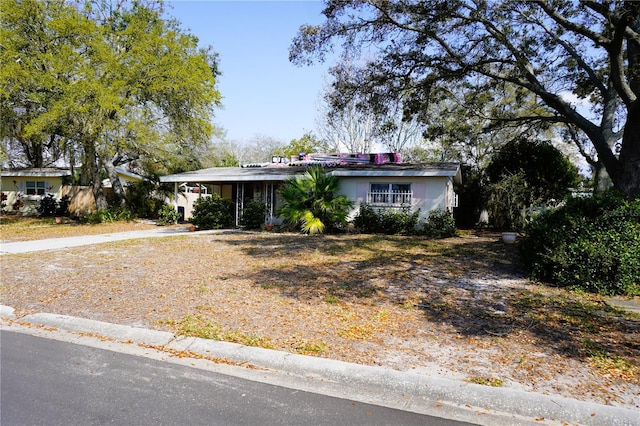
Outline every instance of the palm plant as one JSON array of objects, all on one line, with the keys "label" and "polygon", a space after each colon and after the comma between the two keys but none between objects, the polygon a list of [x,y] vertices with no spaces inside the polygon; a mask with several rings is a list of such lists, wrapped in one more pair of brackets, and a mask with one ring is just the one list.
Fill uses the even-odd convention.
[{"label": "palm plant", "polygon": [[283,206],[278,210],[278,214],[287,222],[300,228],[303,233],[318,234],[328,231],[332,231],[346,225],[348,213],[352,205],[351,201],[344,195],[336,195],[339,183],[339,178],[324,173],[321,167],[314,167],[309,169],[301,176],[295,176],[286,181],[280,191],[283,201]]}]

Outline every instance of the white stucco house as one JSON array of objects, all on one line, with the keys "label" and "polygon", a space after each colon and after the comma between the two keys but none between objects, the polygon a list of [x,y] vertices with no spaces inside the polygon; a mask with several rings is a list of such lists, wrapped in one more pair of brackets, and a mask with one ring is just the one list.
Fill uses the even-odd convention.
[{"label": "white stucco house", "polygon": [[[419,211],[421,220],[427,219],[430,211],[437,209],[452,209],[457,206],[457,197],[454,191],[454,183],[461,183],[461,172],[459,163],[403,163],[396,161],[380,161],[367,153],[366,158],[325,156],[306,156],[304,160],[289,162],[277,157],[270,163],[250,164],[239,167],[227,167],[211,168],[160,177],[161,182],[174,183],[174,204],[187,220],[191,217],[193,203],[199,197],[210,196],[213,192],[235,203],[236,224],[241,215],[244,203],[252,199],[263,200],[269,212],[266,222],[272,219],[277,222],[277,209],[282,205],[278,195],[278,188],[290,177],[303,174],[310,166],[321,165],[326,172],[340,179],[339,192],[347,196],[354,204],[352,216],[358,211],[361,203],[366,203],[378,209],[392,209],[409,208],[411,212]],[[184,187],[207,189],[195,191],[184,191]]]}]

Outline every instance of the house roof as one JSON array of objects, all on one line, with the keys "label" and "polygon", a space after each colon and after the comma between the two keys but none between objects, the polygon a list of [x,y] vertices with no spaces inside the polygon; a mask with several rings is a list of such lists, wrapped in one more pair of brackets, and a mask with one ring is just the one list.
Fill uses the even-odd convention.
[{"label": "house roof", "polygon": [[70,169],[56,168],[25,168],[23,169],[6,169],[0,171],[0,176],[5,177],[62,177],[71,175]]},{"label": "house roof", "polygon": [[[146,179],[144,177],[137,174],[118,167],[116,167],[115,170],[119,178],[124,185],[124,180],[127,180],[131,182],[139,182]],[[102,184],[103,188],[111,188],[112,186],[110,179],[102,179]]]},{"label": "house roof", "polygon": [[[236,182],[259,181],[283,181],[292,176],[304,173],[308,167],[299,165],[291,166],[276,164],[259,165],[257,164],[252,167],[217,167],[159,177],[161,182],[176,182],[180,183],[187,182],[201,183],[206,182]],[[459,163],[404,163],[402,164],[394,164],[366,165],[360,164],[336,165],[324,168],[328,173],[340,177],[452,177],[456,183],[461,183],[461,172]]]}]

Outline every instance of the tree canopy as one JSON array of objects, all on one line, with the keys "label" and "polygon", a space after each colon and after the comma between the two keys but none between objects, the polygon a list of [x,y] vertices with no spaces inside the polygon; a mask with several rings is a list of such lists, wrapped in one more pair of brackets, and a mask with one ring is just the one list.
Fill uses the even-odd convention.
[{"label": "tree canopy", "polygon": [[508,143],[498,151],[492,155],[491,160],[485,170],[486,177],[490,184],[495,184],[508,177],[521,173],[526,184],[527,190],[530,194],[530,203],[546,203],[553,199],[557,201],[562,200],[566,197],[570,189],[578,183],[578,172],[576,167],[556,148],[549,141],[532,140],[532,141],[521,138]]},{"label": "tree canopy", "polygon": [[320,140],[311,132],[306,132],[303,136],[297,139],[292,139],[288,145],[277,148],[273,154],[288,158],[299,155],[301,153],[309,153],[326,152],[329,148],[327,144]]},{"label": "tree canopy", "polygon": [[578,182],[578,172],[576,167],[556,148],[549,141],[531,140],[520,138],[508,143],[492,155],[489,163],[484,172],[488,185],[488,205],[492,224],[500,228],[521,230],[524,225],[524,219],[525,209],[565,200],[570,191]]},{"label": "tree canopy", "polygon": [[[540,108],[515,116],[504,117],[504,121],[562,123],[572,125],[587,136],[616,187],[631,197],[640,196],[640,57],[640,3],[628,1],[566,1],[540,0],[527,2],[470,0],[394,1],[362,0],[328,0],[323,12],[326,18],[322,25],[302,25],[290,49],[290,59],[297,64],[308,64],[325,58],[340,41],[344,59],[366,58],[352,78],[341,82],[346,97],[353,92],[367,92],[370,100],[383,107],[389,98],[406,97],[405,108],[408,114],[426,111],[429,103],[446,98],[448,85],[461,84],[479,93],[493,90],[497,85],[509,86],[534,95]],[[579,109],[571,99],[586,100],[592,106],[590,110]]]},{"label": "tree canopy", "polygon": [[[373,149],[383,147],[391,152],[398,152],[405,156],[422,141],[424,126],[417,119],[416,115],[407,115],[403,109],[404,96],[393,99],[388,99],[382,108],[376,102],[372,101],[370,93],[351,90],[343,85],[343,81],[349,81],[355,68],[354,64],[348,63],[341,63],[330,70],[332,77],[331,83],[325,89],[318,111],[317,127],[320,134],[333,151],[340,152],[361,153],[369,152]],[[345,97],[345,91],[349,92]]]},{"label": "tree canopy", "polygon": [[42,147],[63,152],[72,164],[77,157],[83,164],[83,173],[92,186],[98,209],[106,208],[106,202],[101,190],[100,170],[105,170],[118,194],[119,183],[113,168],[124,163],[139,160],[162,163],[181,156],[184,160],[174,163],[178,169],[188,168],[196,159],[189,156],[193,149],[207,143],[212,133],[211,117],[221,98],[216,86],[217,56],[208,49],[200,49],[196,38],[180,29],[176,21],[162,19],[161,2],[140,3],[85,2],[82,7],[64,1],[0,0],[2,15],[0,19],[0,61],[4,64],[0,73],[0,108],[3,124],[3,139],[19,142],[18,151],[24,153],[25,165],[38,167],[45,162]]}]

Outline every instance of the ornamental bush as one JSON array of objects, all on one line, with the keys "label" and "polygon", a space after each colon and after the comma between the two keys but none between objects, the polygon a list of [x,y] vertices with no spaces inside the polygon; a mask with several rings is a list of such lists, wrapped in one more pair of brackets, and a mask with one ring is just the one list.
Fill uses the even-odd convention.
[{"label": "ornamental bush", "polygon": [[218,229],[233,225],[234,213],[233,215],[234,205],[230,200],[226,200],[215,193],[208,196],[199,197],[195,202],[190,223],[203,230],[210,229]]},{"label": "ornamental bush", "polygon": [[618,294],[629,295],[640,295],[640,200],[628,201],[621,194],[612,191],[591,197],[569,199],[565,205],[555,210],[546,211],[535,218],[525,229],[526,236],[521,240],[520,251],[522,260],[532,278],[559,286],[610,295]]},{"label": "ornamental bush", "polygon": [[354,218],[352,222],[357,231],[368,234],[379,232],[379,216],[377,212],[369,205],[365,203],[360,204],[358,212]]},{"label": "ornamental bush", "polygon": [[131,221],[135,219],[135,215],[127,208],[115,207],[110,207],[110,208],[101,210],[83,215],[79,220],[83,223],[95,224],[102,223],[112,223],[120,221]]},{"label": "ornamental bush", "polygon": [[257,200],[253,199],[245,202],[242,215],[240,219],[240,225],[247,229],[259,229],[265,223],[265,219],[267,214],[267,208],[264,202]]},{"label": "ornamental bush", "polygon": [[36,208],[40,216],[44,217],[63,216],[67,216],[69,213],[70,198],[66,195],[59,200],[56,200],[53,194],[48,194],[41,199],[39,204]]},{"label": "ornamental bush", "polygon": [[166,204],[159,209],[158,214],[158,218],[156,223],[159,225],[172,225],[177,224],[180,217],[179,213],[174,206]]},{"label": "ornamental bush", "polygon": [[127,184],[126,196],[127,204],[134,215],[143,218],[159,218],[161,209],[166,205],[165,198],[173,198],[173,189],[169,190],[159,185],[154,181],[150,179],[146,179],[139,182],[132,182]]},{"label": "ornamental bush", "polygon": [[53,194],[48,194],[41,199],[39,204],[36,208],[40,216],[45,217],[50,217],[54,216],[57,209],[57,200],[55,199]]},{"label": "ornamental bush", "polygon": [[438,209],[430,212],[429,216],[423,225],[422,229],[422,233],[428,237],[436,239],[452,237],[457,235],[457,229],[455,220],[451,213],[444,209]]},{"label": "ornamental bush", "polygon": [[370,205],[362,203],[353,221],[354,227],[359,231],[363,233],[367,233],[398,234],[416,234],[419,220],[419,212],[410,213],[407,209],[397,210],[375,209]]}]

